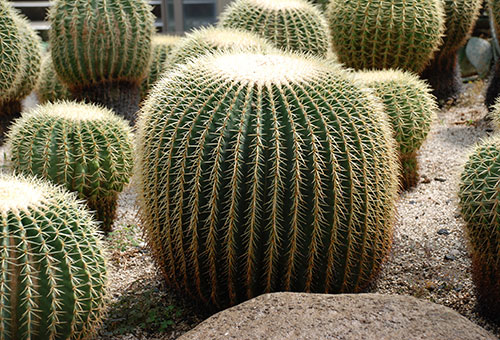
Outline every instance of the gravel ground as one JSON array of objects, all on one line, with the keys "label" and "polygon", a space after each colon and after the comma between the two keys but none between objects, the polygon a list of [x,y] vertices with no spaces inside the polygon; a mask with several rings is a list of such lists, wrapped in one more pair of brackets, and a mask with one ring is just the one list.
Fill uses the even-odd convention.
[{"label": "gravel ground", "polygon": [[[398,206],[399,217],[395,229],[393,250],[379,279],[369,291],[387,294],[404,294],[424,299],[453,308],[466,317],[500,337],[500,328],[480,317],[476,310],[476,299],[470,271],[470,262],[463,230],[464,223],[459,213],[457,191],[461,171],[470,151],[480,140],[493,132],[491,126],[484,118],[486,114],[482,96],[483,86],[482,81],[467,85],[467,91],[457,106],[444,109],[437,114],[432,130],[419,155],[421,180],[416,188],[402,194]],[[110,312],[97,339],[174,339],[202,321],[209,315],[167,290],[160,275],[155,271],[153,262],[141,235],[132,185],[120,197],[118,217],[114,231],[105,241],[109,261],[111,304]]]}]

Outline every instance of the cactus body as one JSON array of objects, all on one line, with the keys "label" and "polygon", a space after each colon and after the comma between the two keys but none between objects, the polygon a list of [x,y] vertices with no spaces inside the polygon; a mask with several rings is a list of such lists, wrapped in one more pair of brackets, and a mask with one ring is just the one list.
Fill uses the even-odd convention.
[{"label": "cactus body", "polygon": [[418,167],[416,154],[429,132],[434,114],[437,109],[436,102],[428,85],[417,77],[408,72],[388,70],[383,71],[358,72],[357,77],[367,86],[373,89],[375,94],[383,103],[393,129],[395,138],[399,149],[399,157],[401,165],[401,172],[400,181],[403,188],[408,189],[416,185],[418,181]]},{"label": "cactus body", "polygon": [[445,12],[445,32],[442,44],[431,62],[422,73],[422,77],[428,80],[433,89],[433,93],[440,102],[456,99],[463,89],[458,60],[457,52],[466,42],[470,35],[478,16],[483,0],[443,0]]},{"label": "cactus body", "polygon": [[162,35],[157,35],[153,37],[152,44],[152,49],[151,60],[149,65],[148,74],[143,80],[141,84],[141,98],[144,99],[152,87],[161,77],[162,73],[166,71],[167,67],[168,56],[175,44],[179,42],[180,37],[176,36]]},{"label": "cactus body", "polygon": [[168,70],[179,64],[187,63],[190,59],[196,58],[211,52],[230,52],[234,51],[263,52],[269,52],[275,49],[267,40],[253,33],[227,28],[220,28],[213,27],[209,28],[202,28],[187,34],[177,45],[172,51],[169,57],[168,66]]},{"label": "cactus body", "polygon": [[282,49],[299,52],[310,53],[318,56],[325,57],[330,47],[328,35],[328,27],[325,19],[320,10],[306,0],[235,0],[221,15],[219,23],[221,27],[238,29],[253,32],[269,40],[276,46]]},{"label": "cactus body", "polygon": [[99,326],[104,310],[106,294],[106,265],[99,239],[96,232],[96,223],[75,196],[52,184],[37,180],[0,175],[1,246],[0,271],[0,340],[82,339],[91,337]]},{"label": "cactus body", "polygon": [[444,10],[440,0],[349,0],[331,0],[328,10],[328,19],[333,48],[337,55],[340,62],[357,70],[370,69],[400,69],[420,73],[428,63],[441,42],[441,38],[444,28]]},{"label": "cactus body", "polygon": [[367,285],[378,272],[390,246],[397,180],[397,165],[390,127],[380,105],[347,74],[339,68],[319,58],[284,54],[237,54],[208,55],[181,66],[159,82],[146,102],[139,120],[137,174],[140,185],[141,213],[149,244],[170,285],[202,302],[223,307],[269,291],[357,292]]},{"label": "cactus body", "polygon": [[498,318],[500,311],[500,255],[499,251],[500,239],[500,193],[498,184],[500,180],[500,136],[495,136],[476,148],[466,164],[462,174],[459,194],[461,211],[466,224],[466,230],[472,255],[472,268],[473,278],[478,295],[478,301],[484,312],[491,316]]},{"label": "cactus body", "polygon": [[139,85],[146,74],[150,59],[151,49],[151,39],[154,31],[153,18],[150,7],[145,0],[100,0],[96,1],[78,0],[59,0],[50,10],[49,17],[51,24],[50,39],[51,53],[55,69],[61,79],[68,87],[76,99],[99,103],[114,110],[131,121],[134,121],[140,98],[139,93]]},{"label": "cactus body", "polygon": [[[485,104],[490,111],[492,110],[495,103],[499,96],[500,92],[500,61],[497,60],[495,65],[494,72],[487,89],[485,99]],[[497,37],[500,31],[500,0],[488,0],[488,5],[490,9],[490,14],[494,27]]]},{"label": "cactus body", "polygon": [[61,82],[54,68],[51,56],[46,56],[42,63],[42,69],[39,81],[37,85],[35,90],[40,103],[43,104],[48,102],[52,102],[71,99],[71,94],[68,89],[66,85]]},{"label": "cactus body", "polygon": [[90,208],[96,211],[98,219],[103,222],[104,231],[110,231],[116,212],[117,196],[128,182],[132,169],[132,143],[131,132],[124,120],[116,116],[109,110],[100,108],[93,105],[62,102],[37,107],[17,120],[9,133],[12,166],[16,172],[42,177],[63,185],[68,189],[77,193],[80,198],[86,200]]}]

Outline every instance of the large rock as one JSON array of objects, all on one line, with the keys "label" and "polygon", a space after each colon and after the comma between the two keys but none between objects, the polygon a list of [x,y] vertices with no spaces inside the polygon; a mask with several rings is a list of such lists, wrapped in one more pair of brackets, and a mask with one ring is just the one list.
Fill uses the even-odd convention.
[{"label": "large rock", "polygon": [[370,294],[356,294],[334,295],[291,293],[276,293],[263,295],[221,312],[208,319],[191,331],[182,336],[177,340],[225,340],[229,339],[246,340],[264,339],[269,340],[319,340],[323,339],[340,340],[399,340],[421,340],[425,339],[434,340],[496,340],[488,332],[447,307],[405,296]]}]

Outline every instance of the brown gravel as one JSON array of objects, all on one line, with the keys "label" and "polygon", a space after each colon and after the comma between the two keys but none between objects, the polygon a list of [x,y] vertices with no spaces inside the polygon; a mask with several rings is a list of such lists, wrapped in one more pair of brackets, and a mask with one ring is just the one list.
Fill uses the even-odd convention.
[{"label": "brown gravel", "polygon": [[[457,191],[461,171],[470,151],[483,138],[491,134],[493,130],[488,122],[484,120],[486,109],[483,104],[483,82],[469,84],[466,93],[461,99],[457,106],[442,110],[437,115],[431,132],[419,155],[421,180],[416,188],[402,194],[398,206],[399,217],[395,229],[393,250],[378,281],[369,291],[378,293],[410,295],[450,307],[500,337],[500,327],[481,318],[476,309],[476,299],[470,271],[470,262],[463,230],[464,223],[459,213]],[[169,291],[155,268],[140,231],[134,190],[131,185],[120,197],[118,218],[115,224],[115,232],[104,241],[108,251],[111,304],[110,313],[96,339],[155,339],[174,339],[202,321],[207,315]],[[178,312],[146,318],[138,312],[169,310]],[[162,323],[162,332],[157,332],[157,321]],[[0,149],[0,158],[4,157],[4,151]]]}]

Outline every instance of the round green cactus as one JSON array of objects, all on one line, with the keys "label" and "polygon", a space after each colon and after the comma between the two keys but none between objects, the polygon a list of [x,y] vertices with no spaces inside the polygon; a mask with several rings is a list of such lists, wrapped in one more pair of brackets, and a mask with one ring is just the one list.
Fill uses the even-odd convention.
[{"label": "round green cactus", "polygon": [[35,89],[38,98],[40,103],[43,104],[49,102],[53,102],[61,100],[66,100],[71,99],[71,94],[66,86],[60,80],[54,68],[53,64],[52,59],[50,55],[45,57],[42,63],[42,69],[39,81]]},{"label": "round green cactus", "polygon": [[105,260],[96,229],[96,223],[90,214],[74,195],[57,186],[38,180],[28,178],[0,175],[0,218],[1,222],[0,253],[0,338],[7,340],[81,339],[91,337],[101,322],[105,306],[107,277]]},{"label": "round green cactus", "polygon": [[221,51],[222,52],[244,51],[251,52],[268,52],[277,50],[267,40],[253,33],[234,29],[210,27],[211,28],[202,28],[187,34],[176,46],[170,54],[168,62],[168,70],[179,64],[183,64],[189,61],[190,59],[199,57],[211,52]]},{"label": "round green cactus", "polygon": [[[485,100],[485,104],[490,111],[499,96],[500,92],[500,61],[497,59],[494,71],[493,76],[490,81],[489,85],[486,92]],[[499,36],[500,32],[500,0],[488,0],[489,12],[497,37]]]},{"label": "round green cactus", "polygon": [[223,307],[269,291],[357,292],[364,288],[379,271],[390,247],[395,198],[397,194],[397,164],[394,141],[381,105],[346,72],[318,57],[279,53],[266,55],[242,53],[208,55],[180,67],[159,82],[144,105],[138,124],[137,176],[140,188],[139,199],[145,232],[156,259],[170,285],[204,303]]},{"label": "round green cactus", "polygon": [[236,0],[227,7],[220,17],[219,26],[229,28],[233,28],[253,32],[269,40],[276,46],[282,49],[293,51],[313,54],[318,56],[325,57],[330,47],[328,35],[328,27],[325,19],[320,10],[306,0]]},{"label": "round green cactus", "polygon": [[395,138],[399,148],[399,156],[401,167],[400,183],[404,189],[408,189],[416,185],[418,181],[418,167],[416,155],[418,150],[429,133],[433,117],[437,109],[437,104],[428,85],[416,76],[408,72],[389,70],[377,71],[359,72],[355,75],[367,86],[374,90],[375,94],[383,103],[393,129]]},{"label": "round green cactus", "polygon": [[166,71],[168,62],[168,56],[171,51],[175,45],[179,42],[180,38],[179,36],[163,35],[155,35],[152,40],[152,51],[148,74],[142,81],[140,90],[141,92],[141,98],[144,99],[154,84],[159,80],[161,75]]},{"label": "round green cactus", "polygon": [[401,69],[419,73],[424,69],[439,46],[444,29],[444,11],[441,0],[390,0],[386,1],[376,0],[331,0],[328,10],[328,18],[333,48],[342,64],[357,70],[370,69]]},{"label": "round green cactus", "polygon": [[134,123],[140,99],[139,85],[146,75],[150,60],[152,36],[154,32],[154,21],[151,8],[145,0],[116,0],[98,1],[76,0],[61,0],[54,3],[48,16],[51,23],[50,40],[51,53],[55,70],[76,99],[99,103],[115,111]]},{"label": "round green cactus", "polygon": [[467,162],[462,174],[459,195],[461,212],[466,224],[466,232],[470,245],[470,250],[472,254],[472,273],[478,296],[478,300],[483,309],[487,314],[498,317],[500,310],[500,255],[498,249],[500,242],[500,193],[499,189],[500,175],[500,136],[495,136],[476,148]]},{"label": "round green cactus", "polygon": [[446,17],[445,24],[446,29],[442,44],[431,62],[422,73],[422,77],[428,80],[433,89],[433,93],[437,98],[439,102],[444,102],[456,99],[463,89],[458,60],[457,52],[466,42],[470,35],[479,14],[483,1],[481,0],[443,0]]},{"label": "round green cactus", "polygon": [[133,149],[131,131],[126,122],[108,110],[93,105],[69,102],[47,103],[23,114],[14,124],[9,132],[8,141],[10,146],[12,167],[17,172],[41,177],[63,185],[68,189],[77,193],[79,197],[86,200],[89,207],[96,212],[97,218],[103,222],[103,231],[110,232],[116,213],[117,197],[129,180],[132,171]]}]

